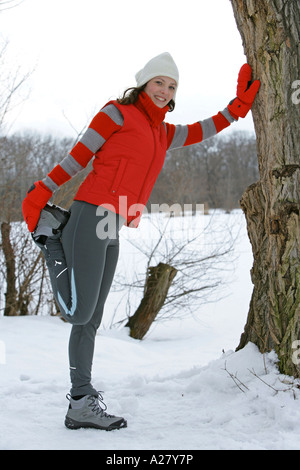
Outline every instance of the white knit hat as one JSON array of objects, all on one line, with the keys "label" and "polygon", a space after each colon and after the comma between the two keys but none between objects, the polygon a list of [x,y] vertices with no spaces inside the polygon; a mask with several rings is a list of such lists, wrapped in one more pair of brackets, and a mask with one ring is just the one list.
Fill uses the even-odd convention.
[{"label": "white knit hat", "polygon": [[155,77],[160,76],[165,76],[175,80],[178,87],[179,79],[179,72],[177,67],[171,55],[167,51],[151,59],[135,76],[138,88],[145,84],[150,80]]}]

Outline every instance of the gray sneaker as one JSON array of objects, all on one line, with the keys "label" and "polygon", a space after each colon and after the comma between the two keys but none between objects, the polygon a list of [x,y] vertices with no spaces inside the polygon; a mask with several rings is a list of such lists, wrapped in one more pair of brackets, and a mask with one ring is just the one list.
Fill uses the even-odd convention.
[{"label": "gray sneaker", "polygon": [[60,207],[50,203],[47,203],[45,207],[42,210],[36,227],[32,235],[35,242],[39,242],[43,245],[47,237],[51,236],[61,230],[65,226],[68,221],[70,216],[70,212]]},{"label": "gray sneaker", "polygon": [[[124,418],[110,415],[105,412],[107,408],[103,402],[103,398],[98,391],[98,396],[87,395],[78,400],[74,400],[69,394],[67,398],[70,402],[69,408],[65,420],[65,426],[70,429],[89,428],[95,428],[109,431],[127,427],[127,423]],[[101,403],[105,407],[101,408]]]}]

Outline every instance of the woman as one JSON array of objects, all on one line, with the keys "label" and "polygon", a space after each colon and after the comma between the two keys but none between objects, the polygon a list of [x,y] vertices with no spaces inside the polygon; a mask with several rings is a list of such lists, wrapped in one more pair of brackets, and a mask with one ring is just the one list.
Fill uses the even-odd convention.
[{"label": "woman", "polygon": [[[108,430],[126,427],[127,423],[123,418],[107,414],[102,406],[102,397],[91,384],[91,374],[95,335],[101,321],[104,306],[114,275],[119,249],[118,233],[122,225],[136,227],[158,176],[162,168],[167,150],[197,143],[218,133],[240,117],[245,117],[251,107],[259,87],[259,80],[251,83],[251,68],[247,63],[242,67],[238,77],[237,96],[223,111],[208,119],[188,126],[176,126],[164,122],[166,113],[175,108],[175,98],[179,82],[178,68],[168,52],[152,58],[136,75],[137,86],[127,90],[121,99],[107,103],[94,118],[83,136],[67,156],[41,181],[36,182],[29,190],[23,202],[23,214],[33,238],[44,253],[50,275],[54,293],[63,317],[72,324],[69,346],[70,371],[72,387],[69,398],[70,403],[65,423],[68,428],[91,427]],[[93,168],[79,188],[69,213],[47,203],[57,188],[83,169],[94,156]]]}]

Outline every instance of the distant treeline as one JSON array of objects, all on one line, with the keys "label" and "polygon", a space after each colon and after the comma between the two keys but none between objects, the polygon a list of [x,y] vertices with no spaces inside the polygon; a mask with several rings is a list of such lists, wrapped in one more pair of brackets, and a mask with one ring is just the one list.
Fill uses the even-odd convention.
[{"label": "distant treeline", "polygon": [[[258,171],[255,135],[249,133],[238,131],[224,136],[218,136],[198,144],[168,152],[163,170],[158,179],[150,197],[149,204],[205,204],[210,208],[221,208],[228,210],[239,207],[239,201],[245,189],[258,179]],[[26,133],[0,138],[0,207],[1,219],[10,222],[16,220],[22,220],[21,205],[27,190],[32,183],[42,178],[58,163],[68,154],[75,142],[72,138],[62,139],[57,137]],[[69,194],[73,195],[89,168],[84,173],[80,174],[65,185],[69,188]],[[67,189],[62,188],[61,192],[62,196]],[[68,206],[71,200],[69,196]]]},{"label": "distant treeline", "polygon": [[238,131],[225,136],[221,135],[195,145],[178,149],[168,153],[163,170],[160,175],[153,191],[149,202],[158,204],[164,202],[170,205],[175,203],[184,204],[204,204],[209,208],[221,208],[229,211],[239,207],[239,201],[246,188],[258,179],[258,169],[255,134]]}]

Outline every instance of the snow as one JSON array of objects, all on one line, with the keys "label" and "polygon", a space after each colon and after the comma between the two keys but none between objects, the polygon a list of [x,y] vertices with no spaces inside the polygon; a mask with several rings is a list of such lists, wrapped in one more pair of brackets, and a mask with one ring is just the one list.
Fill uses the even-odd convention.
[{"label": "snow", "polygon": [[[0,317],[0,450],[49,450],[67,449],[127,451],[132,450],[230,450],[299,450],[300,423],[299,394],[299,382],[290,377],[285,377],[280,374],[276,365],[277,358],[274,352],[262,355],[251,342],[242,351],[234,352],[246,321],[252,288],[249,273],[252,263],[251,251],[242,214],[238,214],[242,229],[235,247],[236,260],[234,273],[224,272],[224,276],[230,276],[231,282],[226,285],[226,296],[217,302],[203,304],[197,315],[157,323],[142,341],[131,339],[126,328],[108,328],[118,293],[111,293],[103,325],[98,331],[93,368],[93,385],[103,392],[110,413],[124,416],[128,422],[128,428],[110,432],[89,429],[69,430],[63,425],[68,403],[65,397],[70,389],[67,352],[70,325],[53,316]],[[121,248],[120,270],[129,252]]]}]

